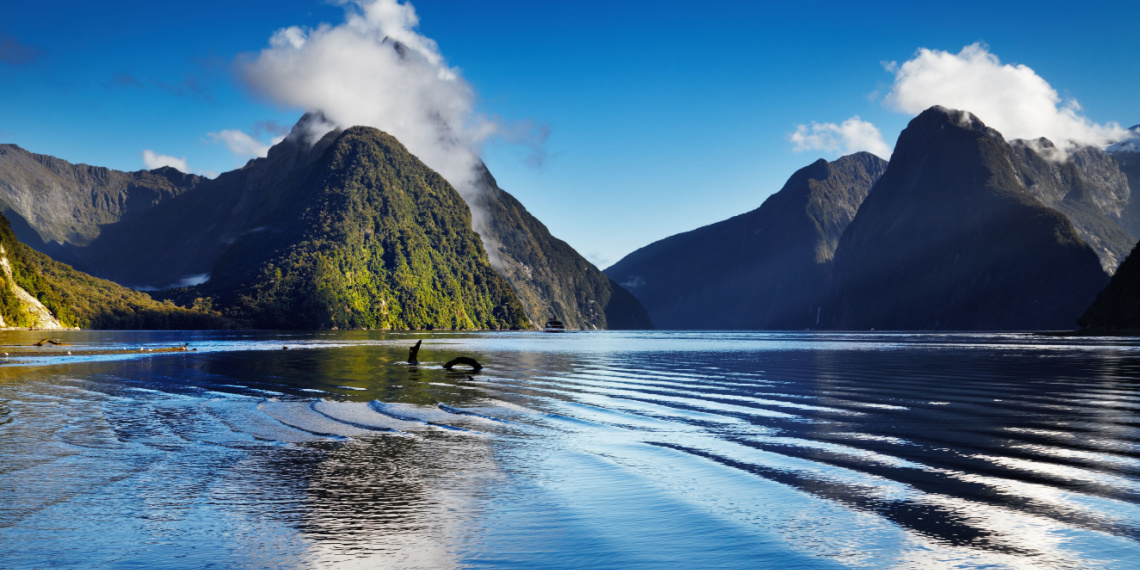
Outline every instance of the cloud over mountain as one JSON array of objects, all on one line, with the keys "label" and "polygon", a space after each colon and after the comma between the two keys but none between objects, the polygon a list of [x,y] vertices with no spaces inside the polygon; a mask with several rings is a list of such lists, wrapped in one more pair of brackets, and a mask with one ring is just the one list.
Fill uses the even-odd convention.
[{"label": "cloud over mountain", "polygon": [[[982,43],[973,43],[957,53],[921,47],[909,61],[885,63],[886,70],[894,75],[894,80],[882,103],[890,110],[914,116],[935,105],[969,111],[1010,139],[1034,140],[1043,137],[1053,142],[1057,147],[1042,147],[1042,151],[1061,159],[1074,144],[1104,147],[1128,137],[1128,132],[1115,122],[1099,124],[1086,117],[1076,99],[1061,97],[1057,90],[1031,68],[1023,64],[1005,64]],[[863,149],[886,159],[891,151],[877,127],[856,115],[841,124],[823,123],[800,124],[788,137],[795,151],[820,150],[835,154],[849,154]]]},{"label": "cloud over mountain", "polygon": [[140,153],[146,169],[151,170],[167,166],[172,167],[184,173],[190,173],[191,171],[185,157],[178,158],[168,155],[158,154],[148,148]]},{"label": "cloud over mountain", "polygon": [[858,116],[853,116],[841,124],[812,122],[810,126],[803,124],[798,125],[795,132],[790,134],[789,138],[794,144],[794,151],[817,150],[847,155],[862,151],[866,151],[885,159],[889,158],[891,153],[890,148],[884,141],[880,130],[871,123],[863,120]]},{"label": "cloud over mountain", "polygon": [[896,77],[885,99],[888,108],[913,115],[935,105],[970,111],[1009,139],[1033,139],[1045,136],[1063,149],[1075,142],[1103,147],[1127,135],[1117,123],[1098,124],[1083,115],[1081,107],[1075,99],[1063,99],[1049,83],[1028,66],[1021,64],[1005,64],[983,44],[975,43],[965,47],[957,54],[939,50],[920,48],[914,57],[900,65],[891,62],[887,67]]},{"label": "cloud over mountain", "polygon": [[234,129],[228,129],[207,133],[214,143],[223,143],[238,158],[254,158],[267,156],[270,146],[258,140],[252,136],[240,130]]},{"label": "cloud over mountain", "polygon": [[504,130],[499,122],[476,111],[476,93],[456,68],[449,67],[435,42],[417,31],[418,18],[412,5],[394,0],[352,0],[345,2],[346,18],[340,25],[322,24],[315,28],[287,27],[275,32],[266,48],[237,62],[240,77],[256,93],[277,104],[323,115],[329,122],[310,135],[316,137],[333,128],[360,125],[376,127],[393,135],[418,157],[441,174],[464,195],[474,193],[480,146],[490,137]]}]

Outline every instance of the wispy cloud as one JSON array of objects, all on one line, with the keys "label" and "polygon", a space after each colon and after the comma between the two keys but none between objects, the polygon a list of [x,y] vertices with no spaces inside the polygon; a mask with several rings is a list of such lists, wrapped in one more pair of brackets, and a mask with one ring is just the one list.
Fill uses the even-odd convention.
[{"label": "wispy cloud", "polygon": [[135,75],[127,73],[122,73],[115,76],[103,83],[103,87],[110,89],[137,89],[141,90],[145,89],[144,83]]},{"label": "wispy cloud", "polygon": [[819,123],[813,122],[809,125],[803,124],[798,125],[795,131],[789,135],[789,139],[794,145],[794,150],[798,152],[812,150],[819,150],[830,153],[849,154],[861,151],[869,152],[885,159],[889,158],[891,151],[889,146],[884,141],[880,130],[871,123],[863,120],[858,116],[853,116],[840,124],[832,123]]},{"label": "wispy cloud", "polygon": [[131,89],[146,90],[155,88],[175,97],[195,99],[206,102],[213,102],[213,87],[217,79],[227,74],[228,64],[221,58],[212,56],[192,59],[192,71],[186,73],[177,79],[140,76],[133,73],[120,73],[103,82],[103,87],[109,89]]},{"label": "wispy cloud", "polygon": [[222,143],[236,156],[243,159],[265,157],[270,149],[270,145],[264,143],[243,131],[235,129],[228,129],[215,132],[211,132],[207,135],[216,143]]},{"label": "wispy cloud", "polygon": [[146,169],[151,170],[167,166],[172,167],[184,173],[191,172],[185,157],[179,158],[167,155],[158,154],[149,149],[142,150],[141,157]]},{"label": "wispy cloud", "polygon": [[274,139],[279,141],[289,134],[291,127],[290,125],[284,125],[271,120],[257,121],[253,126],[253,136],[258,137],[265,135],[269,135]]},{"label": "wispy cloud", "polygon": [[22,43],[18,38],[8,35],[0,35],[0,63],[3,63],[15,66],[20,66],[29,64],[37,60],[44,54],[40,48]]},{"label": "wispy cloud", "polygon": [[1076,98],[1063,99],[1047,81],[1025,64],[1005,64],[983,44],[975,43],[965,47],[957,54],[939,50],[919,49],[913,58],[901,64],[890,62],[884,67],[896,77],[884,100],[888,108],[913,115],[935,105],[970,111],[1007,138],[1033,139],[1044,136],[1064,149],[1074,143],[1103,146],[1128,135],[1117,123],[1097,124],[1085,116]]}]

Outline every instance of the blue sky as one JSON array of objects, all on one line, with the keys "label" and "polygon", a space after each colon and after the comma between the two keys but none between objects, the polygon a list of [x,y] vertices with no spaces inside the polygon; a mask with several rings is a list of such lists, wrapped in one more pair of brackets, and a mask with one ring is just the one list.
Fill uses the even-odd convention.
[{"label": "blue sky", "polygon": [[[412,2],[419,19],[416,33],[435,41],[447,67],[456,69],[473,90],[475,111],[519,135],[480,138],[478,150],[500,183],[561,238],[602,267],[655,240],[751,210],[782,185],[791,172],[821,157],[833,159],[844,149],[797,148],[790,138],[799,125],[841,124],[855,116],[877,128],[889,148],[918,106],[944,95],[927,92],[907,99],[895,87],[900,68],[883,64],[917,61],[920,47],[954,56],[976,43],[984,56],[1027,67],[1008,89],[1052,88],[1059,97],[1058,110],[1079,101],[1078,118],[1092,126],[1140,124],[1140,63],[1134,25],[1140,18],[1136,2],[1101,3],[1074,9],[1072,3],[806,3],[629,1],[625,2],[433,1]],[[184,159],[191,170],[214,174],[245,163],[214,134],[240,130],[265,144],[299,117],[303,109],[283,103],[281,95],[253,87],[234,62],[253,60],[279,28],[343,24],[345,7],[311,0],[205,2],[190,3],[118,2],[90,3],[8,3],[0,16],[0,141],[64,159],[125,170],[143,169],[143,150]],[[1053,119],[1035,114],[1010,127],[1028,133]],[[964,90],[988,97],[990,76],[983,73]],[[997,107],[988,116],[972,108],[990,124],[1007,114]],[[937,57],[931,56],[919,73],[934,73]]]}]

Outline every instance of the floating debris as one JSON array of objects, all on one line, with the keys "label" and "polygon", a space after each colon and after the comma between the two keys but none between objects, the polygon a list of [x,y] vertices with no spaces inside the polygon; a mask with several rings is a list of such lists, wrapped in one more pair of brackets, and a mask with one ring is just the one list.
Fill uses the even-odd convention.
[{"label": "floating debris", "polygon": [[483,367],[479,362],[472,358],[463,356],[461,356],[453,359],[444,364],[443,368],[450,370],[457,365],[466,365],[471,367],[473,371],[480,371]]}]

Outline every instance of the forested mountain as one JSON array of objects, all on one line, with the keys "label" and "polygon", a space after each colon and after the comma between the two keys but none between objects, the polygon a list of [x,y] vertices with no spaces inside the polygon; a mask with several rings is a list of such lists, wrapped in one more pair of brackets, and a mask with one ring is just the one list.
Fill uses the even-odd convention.
[{"label": "forested mountain", "polygon": [[[331,226],[306,229],[303,225],[326,214],[314,214],[309,200],[324,199],[342,182],[366,177],[368,169],[384,180],[374,182],[407,194],[418,208],[449,208],[449,212],[424,213],[425,232],[442,217],[464,215],[470,230],[470,214],[464,203],[417,202],[439,194],[414,192],[428,173],[417,171],[397,184],[381,174],[410,157],[399,143],[383,134],[385,150],[360,163],[346,157],[334,164],[323,160],[331,145],[345,132],[337,130],[312,145],[302,135],[319,116],[305,115],[287,138],[271,148],[267,156],[209,180],[167,169],[131,174],[84,166],[18,151],[19,160],[0,160],[0,173],[20,172],[0,188],[0,197],[21,205],[21,197],[41,194],[54,183],[69,208],[52,207],[56,217],[31,215],[23,225],[34,246],[85,271],[127,285],[151,290],[190,287],[210,280],[209,295],[225,302],[228,313],[239,321],[257,326],[317,326],[316,307],[305,307],[305,318],[269,317],[276,310],[300,310],[292,301],[270,311],[267,303],[247,296],[248,289],[227,291],[225,287],[249,287],[284,304],[283,290],[268,277],[235,279],[235,271],[266,259],[241,260],[240,255],[265,253],[250,244],[270,244],[281,248],[282,228],[290,228],[292,238],[325,244],[351,235]],[[445,249],[418,252],[427,242],[412,240],[398,247],[411,248],[405,261],[424,255],[443,272],[414,286],[402,284],[425,295],[401,298],[399,303],[426,303],[419,309],[393,302],[383,291],[352,284],[353,294],[344,293],[341,286],[362,275],[358,265],[329,266],[310,277],[328,286],[338,308],[328,310],[326,326],[448,328],[540,326],[549,317],[561,318],[569,328],[653,328],[639,302],[545,228],[484,169],[484,187],[477,206],[488,212],[480,228],[493,248],[492,266],[508,279],[529,318],[515,319],[516,300],[504,314],[490,319],[482,307],[444,308],[460,297],[450,288],[457,283],[476,296],[491,292],[500,282],[480,277],[488,289],[470,288],[465,276],[456,283],[443,276],[460,266],[471,272],[468,246],[437,245]],[[400,212],[391,209],[381,213],[361,210],[355,214],[377,218]],[[186,300],[189,292],[180,289],[162,296]],[[355,145],[351,151],[371,153],[370,145]],[[411,218],[398,221],[401,228],[419,223]],[[399,262],[387,248],[383,262]],[[75,183],[63,186],[54,181],[69,176]],[[391,265],[383,271],[403,274],[399,265]],[[85,232],[66,234],[65,228],[82,227]],[[95,172],[100,175],[71,176],[70,172]],[[339,167],[356,169],[351,173],[329,171]],[[242,307],[258,314],[239,315]],[[367,269],[372,276],[383,264]],[[114,182],[99,185],[99,176]],[[410,264],[422,272],[427,266]]]},{"label": "forested mountain", "polygon": [[254,228],[237,235],[213,265],[211,280],[198,286],[173,292],[171,296],[185,304],[201,298],[240,323],[259,328],[488,329],[528,327],[526,315],[506,280],[493,271],[476,233],[471,228],[471,213],[457,192],[442,177],[414,157],[393,137],[367,126],[329,133],[297,170],[286,176],[250,210],[245,224]]}]

